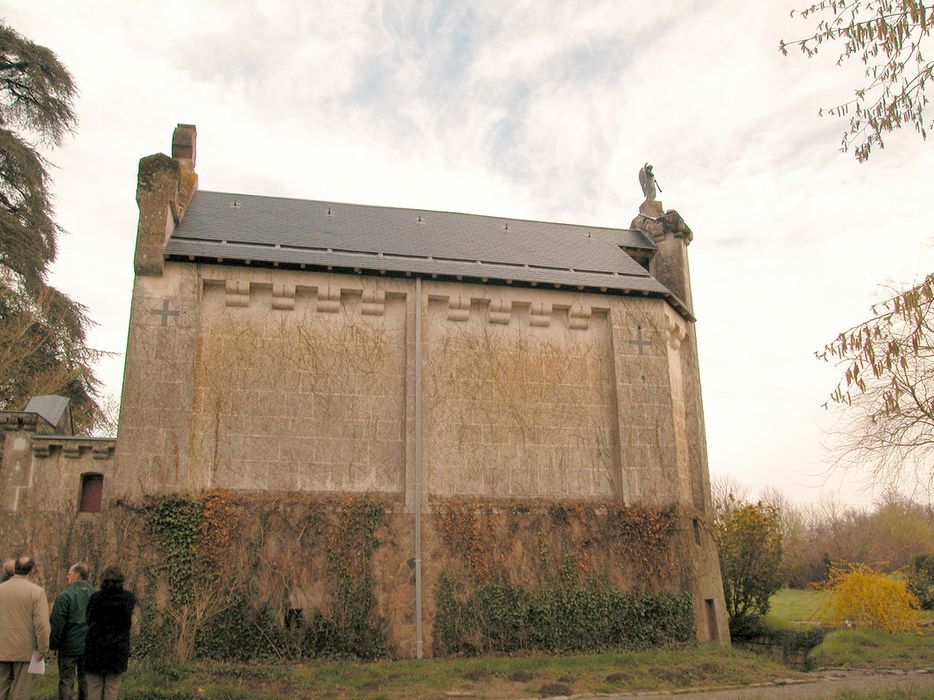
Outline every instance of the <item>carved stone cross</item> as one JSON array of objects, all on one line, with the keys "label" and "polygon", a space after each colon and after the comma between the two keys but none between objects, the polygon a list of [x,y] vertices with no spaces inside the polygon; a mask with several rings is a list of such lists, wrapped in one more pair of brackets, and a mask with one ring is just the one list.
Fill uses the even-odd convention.
[{"label": "carved stone cross", "polygon": [[155,308],[150,310],[151,315],[152,314],[161,316],[161,326],[167,326],[167,318],[170,316],[179,316],[180,312],[177,310],[169,310],[170,300],[168,299],[164,299],[161,308]]},{"label": "carved stone cross", "polygon": [[633,340],[629,340],[628,343],[638,346],[639,354],[642,355],[644,354],[644,348],[651,345],[651,341],[644,339],[642,335],[641,326],[637,328],[637,338]]}]

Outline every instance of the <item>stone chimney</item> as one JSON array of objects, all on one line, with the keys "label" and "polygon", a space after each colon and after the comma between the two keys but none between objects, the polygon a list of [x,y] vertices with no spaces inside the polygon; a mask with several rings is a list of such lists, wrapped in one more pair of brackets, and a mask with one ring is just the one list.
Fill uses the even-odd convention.
[{"label": "stone chimney", "polygon": [[651,237],[657,246],[656,251],[649,264],[649,272],[679,298],[692,315],[693,307],[687,249],[693,237],[693,233],[676,210],[664,211],[662,203],[654,199],[648,199],[640,205],[639,213],[632,221],[630,228],[641,230]]},{"label": "stone chimney", "polygon": [[194,125],[179,124],[174,131],[172,142],[172,158],[161,153],[141,158],[139,165],[136,199],[140,210],[135,258],[135,272],[142,275],[162,275],[165,244],[177,225],[182,219],[194,193],[197,189],[198,179],[194,169],[196,156],[196,129]]}]

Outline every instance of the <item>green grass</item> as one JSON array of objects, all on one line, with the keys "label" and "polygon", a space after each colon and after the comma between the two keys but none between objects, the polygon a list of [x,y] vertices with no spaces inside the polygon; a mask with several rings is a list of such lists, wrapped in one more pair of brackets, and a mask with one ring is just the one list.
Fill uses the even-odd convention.
[{"label": "green grass", "polygon": [[[770,611],[765,620],[768,624],[778,627],[798,626],[802,624],[809,625],[820,622],[822,610],[828,603],[830,595],[829,591],[807,589],[803,590],[784,588],[775,593],[770,600]],[[918,620],[934,620],[934,610],[923,610],[918,612]]]},{"label": "green grass", "polygon": [[819,621],[821,608],[826,606],[830,594],[826,591],[814,590],[803,590],[786,588],[778,591],[770,600],[770,611],[766,621],[777,626],[795,625],[801,623],[815,623]]},{"label": "green grass", "polygon": [[901,689],[888,691],[864,693],[852,691],[845,691],[837,695],[837,700],[934,700],[934,690],[928,689],[914,689],[906,690]]},{"label": "green grass", "polygon": [[810,653],[809,658],[813,665],[819,667],[836,666],[858,668],[893,669],[912,669],[934,666],[934,638],[929,634],[891,634],[879,630],[863,629],[861,630],[839,630],[829,633],[819,645]]},{"label": "green grass", "polygon": [[[468,691],[479,697],[516,697],[537,695],[544,685],[562,685],[573,693],[616,692],[750,684],[798,674],[779,664],[750,654],[710,644],[679,649],[572,656],[495,657],[388,661],[369,663],[335,660],[301,664],[261,665],[218,663],[194,663],[183,665],[166,662],[132,664],[121,689],[121,700],[287,700],[312,697],[333,698],[427,698],[443,696],[445,691]],[[52,700],[57,697],[54,661],[47,676],[37,679],[32,697],[38,700]]]}]

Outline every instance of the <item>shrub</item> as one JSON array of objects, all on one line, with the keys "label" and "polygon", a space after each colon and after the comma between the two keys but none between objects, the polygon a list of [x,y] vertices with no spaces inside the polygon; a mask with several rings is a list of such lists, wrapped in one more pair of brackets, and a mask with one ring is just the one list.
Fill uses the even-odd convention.
[{"label": "shrub", "polygon": [[770,597],[781,587],[782,533],[780,514],[776,507],[762,503],[752,504],[737,504],[718,512],[715,523],[715,534],[719,548],[725,599],[731,629],[741,628],[768,613]]},{"label": "shrub", "polygon": [[876,572],[861,563],[843,569],[833,568],[828,582],[831,593],[826,618],[828,624],[875,628],[890,632],[910,631],[916,627],[916,612],[919,608],[918,599],[907,590],[906,582]]},{"label": "shrub", "polygon": [[915,558],[913,567],[907,578],[907,585],[909,592],[918,598],[921,608],[927,610],[934,609],[934,555],[920,555]]}]

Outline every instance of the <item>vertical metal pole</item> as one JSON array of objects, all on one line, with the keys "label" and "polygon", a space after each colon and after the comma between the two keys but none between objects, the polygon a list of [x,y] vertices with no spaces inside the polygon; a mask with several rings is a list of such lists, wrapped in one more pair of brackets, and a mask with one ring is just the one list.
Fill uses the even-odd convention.
[{"label": "vertical metal pole", "polygon": [[415,306],[415,401],[414,491],[414,518],[415,540],[414,544],[416,616],[416,655],[418,659],[423,659],[422,608],[422,573],[421,568],[422,560],[421,537],[421,385],[421,312],[422,306],[421,279],[416,277]]}]

